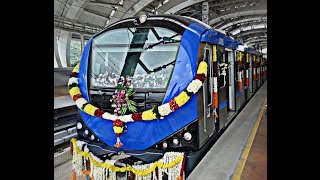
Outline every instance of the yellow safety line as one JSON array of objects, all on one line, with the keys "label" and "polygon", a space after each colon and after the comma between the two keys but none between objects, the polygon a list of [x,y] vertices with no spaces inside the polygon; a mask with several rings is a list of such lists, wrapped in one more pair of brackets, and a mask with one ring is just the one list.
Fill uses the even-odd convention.
[{"label": "yellow safety line", "polygon": [[247,141],[246,145],[243,151],[240,159],[237,165],[237,167],[234,173],[233,174],[232,180],[240,180],[242,173],[243,170],[252,145],[254,139],[258,128],[262,117],[264,112],[266,108],[267,100],[267,98],[265,98],[265,100],[262,106],[256,121],[250,135],[248,140]]}]

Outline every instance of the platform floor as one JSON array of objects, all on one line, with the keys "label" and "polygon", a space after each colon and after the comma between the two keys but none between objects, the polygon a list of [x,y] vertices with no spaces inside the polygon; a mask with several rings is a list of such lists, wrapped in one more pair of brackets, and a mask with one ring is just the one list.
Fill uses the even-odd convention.
[{"label": "platform floor", "polygon": [[246,162],[240,178],[242,180],[267,180],[267,117],[265,113],[263,114],[259,127],[256,134],[251,148],[248,157],[246,158]]},{"label": "platform floor", "polygon": [[266,143],[266,117],[264,122],[263,119],[261,125],[262,126],[256,125],[256,122],[261,122],[266,107],[267,87],[267,83],[266,81],[252,98],[217,141],[187,178],[187,180],[227,180],[231,179],[235,180],[239,179],[244,180],[257,180],[266,179],[267,166],[266,157],[267,146]]}]

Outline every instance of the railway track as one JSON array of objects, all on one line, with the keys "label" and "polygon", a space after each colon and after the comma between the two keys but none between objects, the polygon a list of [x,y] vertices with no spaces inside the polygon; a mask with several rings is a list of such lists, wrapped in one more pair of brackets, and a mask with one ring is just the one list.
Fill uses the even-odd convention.
[{"label": "railway track", "polygon": [[80,120],[80,116],[78,115],[78,111],[76,106],[74,105],[75,106],[71,106],[59,108],[54,110],[54,151],[56,152],[60,151],[69,146],[70,140],[77,135],[76,128],[76,123],[79,118]]}]

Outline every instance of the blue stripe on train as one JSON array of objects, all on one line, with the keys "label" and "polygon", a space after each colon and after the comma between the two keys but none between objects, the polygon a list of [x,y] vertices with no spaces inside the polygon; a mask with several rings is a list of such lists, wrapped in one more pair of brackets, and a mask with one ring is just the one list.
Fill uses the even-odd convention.
[{"label": "blue stripe on train", "polygon": [[223,102],[219,104],[219,110],[220,110],[227,106],[227,100],[223,101]]}]

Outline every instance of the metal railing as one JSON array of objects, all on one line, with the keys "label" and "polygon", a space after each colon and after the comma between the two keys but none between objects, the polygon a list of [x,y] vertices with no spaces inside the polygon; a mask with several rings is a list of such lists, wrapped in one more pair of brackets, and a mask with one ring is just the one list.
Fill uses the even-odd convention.
[{"label": "metal railing", "polygon": [[60,29],[73,32],[81,33],[91,35],[95,34],[103,29],[105,27],[95,25],[88,23],[79,22],[79,21],[59,16],[54,16],[54,27]]}]

